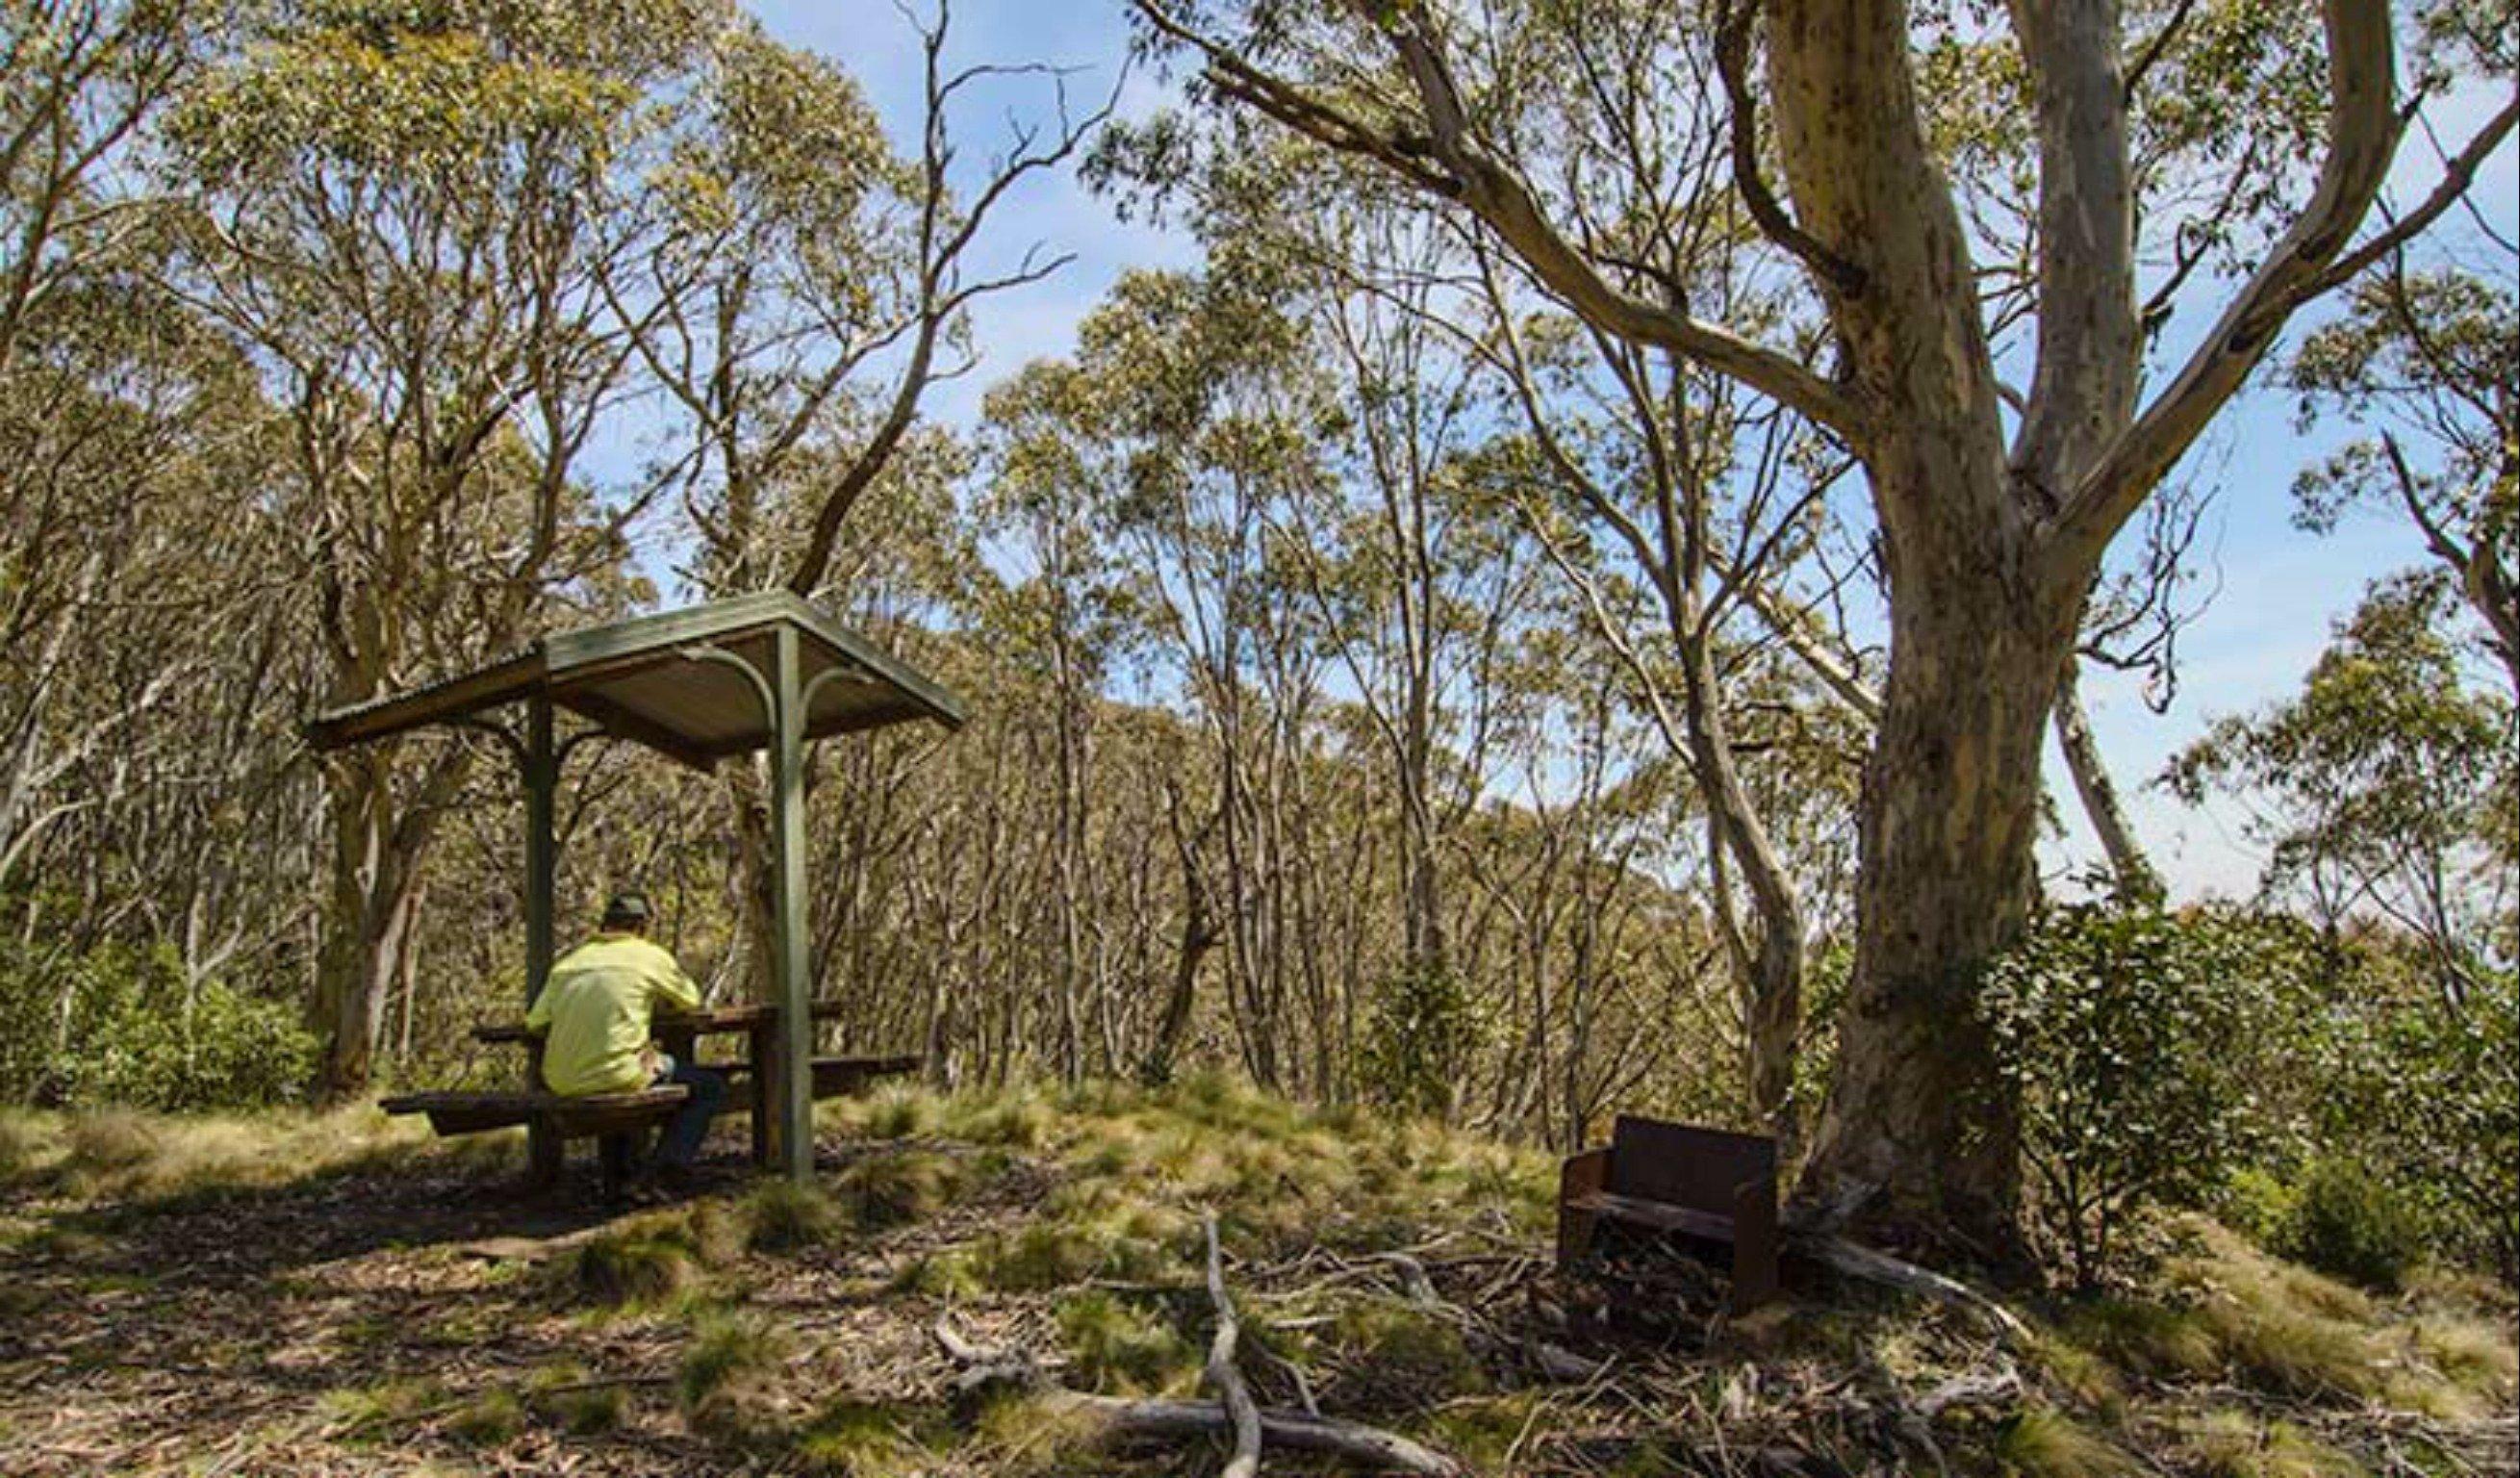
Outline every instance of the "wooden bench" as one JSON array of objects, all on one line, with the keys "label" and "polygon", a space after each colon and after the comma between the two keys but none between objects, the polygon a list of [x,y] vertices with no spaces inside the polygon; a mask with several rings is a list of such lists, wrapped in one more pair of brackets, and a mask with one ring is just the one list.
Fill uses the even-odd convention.
[{"label": "wooden bench", "polygon": [[[608,1196],[615,1192],[636,1133],[668,1117],[688,1093],[680,1087],[661,1087],[629,1094],[574,1098],[529,1091],[418,1094],[384,1102],[388,1113],[426,1112],[438,1135],[449,1136],[525,1125],[531,1144],[530,1182],[543,1187],[559,1180],[566,1138],[594,1136],[601,1142]],[[659,1015],[653,1022],[658,1040],[682,1061],[697,1061],[697,1036],[708,1033],[737,1033],[747,1037],[754,1060],[702,1064],[728,1078],[734,1091],[721,1113],[744,1112],[750,1116],[751,1156],[756,1166],[770,1163],[769,1128],[773,1115],[763,1110],[758,1063],[771,1050],[776,1014],[759,1008],[735,1007],[680,1015]],[[812,1097],[820,1099],[857,1095],[877,1079],[919,1072],[925,1059],[916,1053],[810,1058]],[[482,1044],[522,1046],[526,1051],[526,1082],[539,1085],[544,1033],[514,1022],[477,1025],[472,1035]],[[838,1004],[817,1002],[816,1014]]]},{"label": "wooden bench", "polygon": [[689,1090],[676,1084],[622,1093],[572,1097],[543,1092],[506,1091],[472,1092],[435,1091],[384,1098],[380,1105],[388,1115],[425,1114],[434,1132],[444,1138],[525,1125],[537,1144],[551,1146],[538,1155],[532,1178],[539,1184],[558,1178],[560,1148],[568,1138],[598,1138],[603,1192],[608,1199],[618,1196],[634,1156],[635,1135],[671,1117],[689,1097]]},{"label": "wooden bench", "polygon": [[1571,1269],[1590,1253],[1597,1228],[1606,1221],[1690,1244],[1730,1248],[1730,1311],[1738,1316],[1773,1298],[1778,1292],[1782,1239],[1778,1219],[1776,1142],[1771,1139],[1623,1115],[1616,1120],[1609,1147],[1581,1152],[1562,1163],[1558,1200],[1558,1264]]}]

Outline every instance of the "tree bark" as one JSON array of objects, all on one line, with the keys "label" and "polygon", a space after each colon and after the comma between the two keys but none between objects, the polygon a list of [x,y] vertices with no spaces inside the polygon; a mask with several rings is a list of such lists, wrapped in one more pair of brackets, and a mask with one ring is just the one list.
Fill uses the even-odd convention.
[{"label": "tree bark", "polygon": [[2006,1265],[2019,1258],[2017,1108],[1994,1072],[1993,1042],[1975,1005],[1979,969],[2018,936],[2029,913],[2043,730],[2070,626],[2024,629],[2002,604],[1957,599],[1959,591],[1909,605],[1897,623],[1883,723],[1866,773],[1861,823],[1864,863],[1858,881],[1858,959],[1840,1023],[1839,1069],[1802,1194],[1834,1200],[1849,1182],[1870,1194],[1862,1219],[1896,1241],[1931,1245],[1948,1239],[1984,1260]]},{"label": "tree bark", "polygon": [[2082,603],[2080,590],[2055,591],[2043,577],[2030,515],[2016,499],[2005,457],[1994,364],[1977,310],[1967,241],[1948,185],[1925,146],[1909,67],[1907,7],[1892,0],[1781,0],[1771,10],[1770,75],[1786,173],[1806,229],[1856,264],[1865,286],[1830,302],[1855,380],[1873,413],[1855,445],[1870,475],[1888,573],[1892,637],[1881,722],[1862,791],[1857,957],[1840,1029],[1840,1065],[1802,1191],[1837,1201],[1849,1184],[1866,1191],[1865,1220],[1896,1239],[1944,1244],[2010,1266],[2021,1261],[2017,1110],[1993,1069],[1990,1036],[1974,1006],[1977,970],[2017,936],[2028,914],[2043,733]]}]

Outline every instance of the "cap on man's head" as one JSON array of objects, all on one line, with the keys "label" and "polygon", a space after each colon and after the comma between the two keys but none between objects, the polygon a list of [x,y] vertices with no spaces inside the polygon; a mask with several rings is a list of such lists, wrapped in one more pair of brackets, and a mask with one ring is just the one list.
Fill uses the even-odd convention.
[{"label": "cap on man's head", "polygon": [[640,928],[648,924],[652,917],[652,911],[646,894],[633,890],[613,894],[606,906],[602,920],[603,926],[609,928]]}]

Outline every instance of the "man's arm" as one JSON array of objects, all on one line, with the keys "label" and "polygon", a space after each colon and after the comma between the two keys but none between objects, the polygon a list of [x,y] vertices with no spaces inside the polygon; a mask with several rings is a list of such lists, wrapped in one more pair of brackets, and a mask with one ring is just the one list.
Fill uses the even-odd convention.
[{"label": "man's arm", "polygon": [[554,993],[546,982],[545,988],[535,996],[527,1011],[524,1024],[529,1031],[547,1030],[550,1022]]},{"label": "man's arm", "polygon": [[656,1005],[670,1011],[696,1011],[701,1007],[701,992],[699,987],[685,971],[671,952],[657,946],[658,967],[651,973]]}]

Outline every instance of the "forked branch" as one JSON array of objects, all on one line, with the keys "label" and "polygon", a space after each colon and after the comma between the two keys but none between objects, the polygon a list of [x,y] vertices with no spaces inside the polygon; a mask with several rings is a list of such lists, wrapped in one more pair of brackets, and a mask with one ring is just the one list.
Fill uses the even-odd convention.
[{"label": "forked branch", "polygon": [[2402,129],[2393,107],[2394,42],[2387,0],[2325,0],[2330,93],[2325,157],[2312,201],[2163,393],[2116,440],[2074,488],[2049,525],[2049,550],[2060,571],[2078,574],[2095,562],[2117,531],[2243,384],[2298,306],[2328,285],[2327,274],[2365,216],[2387,173]]}]

